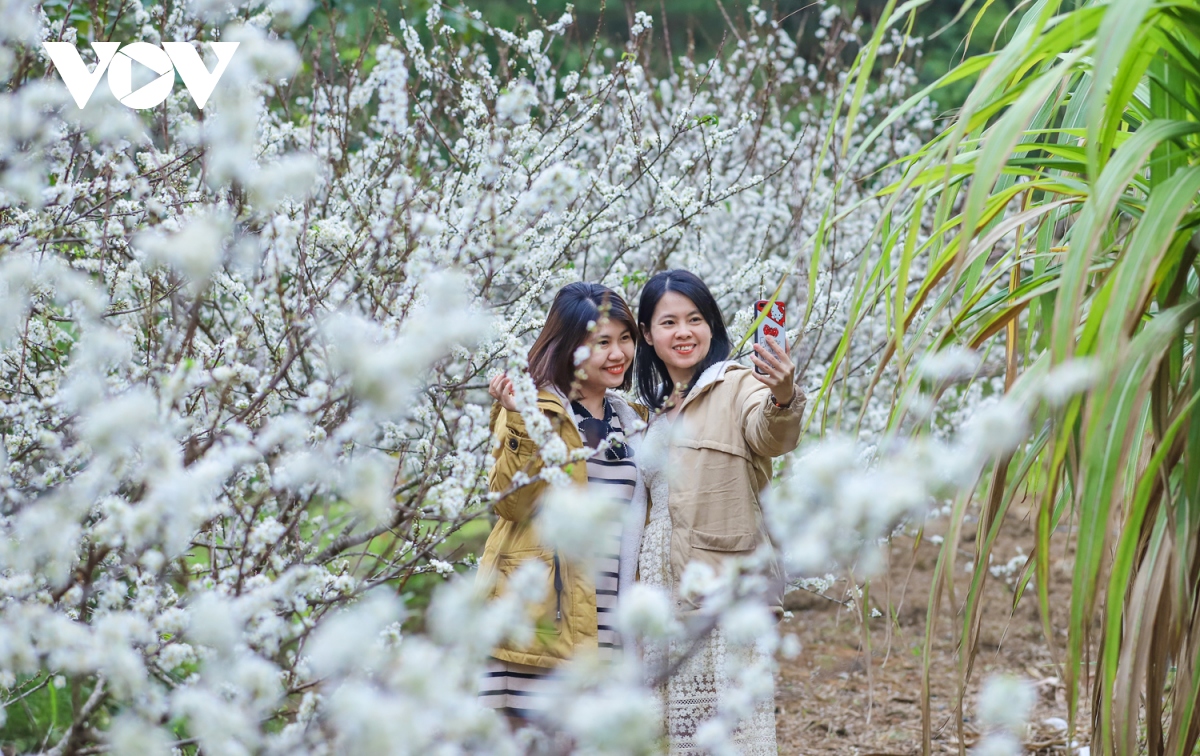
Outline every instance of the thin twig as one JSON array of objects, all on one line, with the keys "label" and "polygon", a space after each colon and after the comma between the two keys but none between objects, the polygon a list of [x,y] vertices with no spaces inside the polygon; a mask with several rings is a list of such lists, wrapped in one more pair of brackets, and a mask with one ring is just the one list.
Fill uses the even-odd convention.
[{"label": "thin twig", "polygon": [[105,679],[101,676],[97,681],[96,686],[89,698],[77,715],[64,735],[53,748],[46,752],[46,756],[60,756],[73,750],[73,746],[79,735],[84,724],[95,712],[105,697]]}]

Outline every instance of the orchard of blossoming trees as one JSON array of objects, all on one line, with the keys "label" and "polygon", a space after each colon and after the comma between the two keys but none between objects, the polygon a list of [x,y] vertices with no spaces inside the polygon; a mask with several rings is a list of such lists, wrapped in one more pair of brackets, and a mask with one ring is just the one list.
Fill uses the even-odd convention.
[{"label": "orchard of blossoming trees", "polygon": [[[423,17],[341,38],[335,11],[294,0],[106,5],[0,0],[0,388],[0,717],[6,749],[68,753],[524,753],[528,752],[653,753],[660,747],[657,715],[635,654],[612,666],[567,665],[561,704],[543,727],[517,731],[475,699],[480,669],[499,639],[531,634],[523,603],[541,600],[541,575],[518,571],[504,600],[486,603],[465,574],[474,557],[452,547],[463,528],[488,516],[489,379],[503,369],[516,377],[516,401],[557,485],[572,457],[538,413],[523,358],[558,286],[577,279],[606,283],[633,301],[651,273],[684,266],[708,280],[736,336],[746,331],[759,287],[778,285],[798,316],[789,335],[809,393],[808,442],[784,462],[767,511],[777,545],[798,579],[846,566],[869,578],[878,541],[950,501],[955,523],[982,504],[1000,522],[1007,465],[1041,466],[1047,437],[1029,435],[1041,422],[1080,423],[1078,395],[1098,374],[1066,349],[1042,359],[1070,321],[1034,320],[1016,301],[1054,311],[1052,280],[1085,188],[1018,163],[986,187],[945,166],[970,159],[992,181],[1010,152],[1033,159],[1037,124],[1011,123],[983,158],[981,129],[1006,125],[1002,112],[1054,120],[1050,88],[1028,106],[1009,50],[967,60],[950,78],[989,75],[946,132],[913,70],[918,44],[891,6],[874,28],[829,9],[819,14],[821,55],[807,60],[772,12],[752,6],[711,61],[679,57],[652,72],[654,19],[638,12],[623,50],[594,45],[577,71],[560,68],[555,54],[573,22],[570,13],[518,32],[492,27],[471,11],[431,8]],[[130,110],[101,83],[80,109],[41,43],[73,43],[89,66],[97,61],[90,42],[190,42],[213,68],[212,41],[239,43],[203,110],[179,83],[158,107]],[[796,653],[746,587],[758,553],[739,574],[687,573],[685,589],[706,595],[725,634]],[[619,626],[649,638],[704,632],[672,618],[667,598],[646,587],[623,598]],[[579,497],[548,497],[545,529],[565,544],[598,526]],[[704,731],[719,753],[766,669],[736,680],[746,693]],[[1043,2],[1016,40],[1047,50],[1057,16]],[[1141,465],[1179,436],[1172,410],[1153,425],[1165,446],[1139,442]],[[1056,122],[1069,154],[1083,155],[1075,125]],[[412,586],[436,580],[429,605],[411,600]],[[1099,5],[1074,41],[1087,50]],[[53,718],[35,716],[28,702],[51,699]],[[1020,257],[1034,235],[1042,253]]]}]

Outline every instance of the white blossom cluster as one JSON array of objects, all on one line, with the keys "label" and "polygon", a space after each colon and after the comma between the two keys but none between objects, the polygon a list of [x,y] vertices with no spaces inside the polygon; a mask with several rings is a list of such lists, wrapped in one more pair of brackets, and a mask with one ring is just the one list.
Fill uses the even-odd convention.
[{"label": "white blossom cluster", "polygon": [[1026,726],[1036,702],[1036,690],[1028,680],[1000,675],[990,677],[985,683],[977,701],[977,717],[986,733],[972,749],[970,753],[974,756],[1017,756],[1026,752],[1021,743],[1021,737],[1025,734]]},{"label": "white blossom cluster", "polygon": [[[654,20],[639,13],[624,55],[592,56],[581,70],[559,70],[553,53],[571,18],[518,34],[477,22],[487,43],[458,31],[435,3],[422,21],[378,32],[352,57],[338,41],[292,28],[311,11],[301,0],[124,4],[116,18],[93,19],[63,3],[0,0],[0,275],[0,703],[10,707],[49,679],[64,678],[81,701],[45,747],[61,754],[92,746],[141,755],[198,746],[206,753],[519,752],[539,746],[475,704],[475,680],[487,651],[504,635],[529,633],[521,603],[540,600],[538,574],[513,579],[510,599],[486,607],[470,584],[451,582],[419,617],[398,598],[414,575],[448,575],[470,559],[444,544],[485,511],[490,444],[486,378],[501,368],[515,371],[518,403],[557,483],[571,459],[540,412],[521,363],[556,287],[572,279],[600,280],[635,300],[646,277],[667,267],[688,267],[709,282],[739,334],[749,323],[750,303],[782,277],[811,379],[818,382],[846,323],[855,276],[880,217],[871,191],[896,178],[892,162],[918,148],[931,124],[931,102],[902,118],[849,170],[823,144],[878,118],[916,81],[911,67],[896,61],[868,91],[854,125],[833,119],[830,100],[846,81],[837,51],[868,29],[824,13],[828,57],[806,61],[793,40],[757,7],[733,49],[716,61],[678,60],[659,78],[645,64]],[[89,40],[126,42],[210,41],[241,43],[203,112],[181,86],[157,109],[135,113],[114,100],[102,81],[85,109],[76,108],[40,43],[70,41],[92,62]],[[582,677],[557,723],[582,750],[628,753],[651,746],[641,674],[625,668]],[[861,325],[841,396],[857,397],[887,332],[882,320]],[[762,614],[732,593],[720,621],[732,637],[774,636]],[[641,596],[623,615],[627,628],[661,636],[677,631],[658,599]],[[828,230],[814,281],[802,256],[824,213],[862,205]],[[714,592],[712,576],[692,575],[689,590]]]},{"label": "white blossom cluster", "polygon": [[[898,532],[969,505],[984,474],[994,462],[1018,453],[1027,441],[1031,427],[1059,409],[1066,398],[1087,389],[1096,374],[1089,360],[1072,360],[1049,370],[1032,370],[1023,375],[1003,397],[977,401],[974,406],[954,410],[968,419],[954,434],[910,434],[904,429],[892,430],[874,443],[835,435],[796,451],[785,471],[767,493],[764,511],[784,563],[792,576],[813,576],[835,564],[867,579],[882,569],[881,545]],[[1020,553],[1003,565],[989,566],[992,575],[1011,581],[1028,559]],[[820,580],[811,577],[791,580],[794,587],[824,592],[834,580],[831,574]],[[851,605],[860,597],[857,586],[851,585],[847,592]],[[935,545],[944,543],[944,536],[930,535]]]}]

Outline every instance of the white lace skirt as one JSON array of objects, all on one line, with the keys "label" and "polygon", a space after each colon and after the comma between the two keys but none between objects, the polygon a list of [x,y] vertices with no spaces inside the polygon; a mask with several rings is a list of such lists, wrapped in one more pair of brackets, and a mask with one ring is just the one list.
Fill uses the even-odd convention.
[{"label": "white lace skirt", "polygon": [[[671,754],[687,755],[709,753],[697,743],[697,733],[704,724],[730,705],[732,697],[740,697],[751,692],[734,681],[741,670],[755,670],[754,693],[756,697],[753,714],[738,721],[733,738],[737,751],[745,756],[773,755],[777,753],[775,729],[773,663],[769,654],[753,646],[729,643],[719,627],[707,636],[696,651],[658,690],[666,720],[664,724]],[[652,504],[650,517],[644,533],[639,563],[640,581],[674,592],[669,558],[671,522],[663,502]],[[644,649],[646,668],[652,675],[688,650],[684,644],[672,643],[669,648],[649,646]]]}]

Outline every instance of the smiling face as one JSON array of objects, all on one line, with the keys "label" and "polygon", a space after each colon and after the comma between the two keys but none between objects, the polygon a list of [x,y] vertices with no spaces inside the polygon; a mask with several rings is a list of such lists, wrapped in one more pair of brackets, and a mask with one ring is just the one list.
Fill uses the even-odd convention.
[{"label": "smiling face", "polygon": [[665,291],[658,302],[644,336],[646,341],[665,364],[673,382],[686,384],[690,382],[696,368],[708,355],[712,340],[712,330],[694,302],[678,292]]},{"label": "smiling face", "polygon": [[587,344],[590,348],[590,356],[577,367],[583,374],[580,383],[581,392],[585,394],[602,394],[606,389],[622,387],[627,373],[631,369],[635,350],[634,334],[626,324],[605,318],[597,326]]}]

